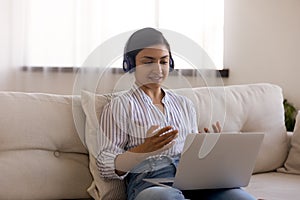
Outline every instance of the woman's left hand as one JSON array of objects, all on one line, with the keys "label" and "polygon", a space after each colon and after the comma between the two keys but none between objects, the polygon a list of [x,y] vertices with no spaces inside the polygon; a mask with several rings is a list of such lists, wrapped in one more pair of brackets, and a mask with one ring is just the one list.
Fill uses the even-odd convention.
[{"label": "woman's left hand", "polygon": [[[215,124],[212,124],[212,128],[214,133],[221,133],[222,129],[221,125],[220,124],[218,120]],[[205,127],[204,130],[205,133],[210,133],[210,130],[209,129]],[[201,131],[200,132],[201,134]]]}]

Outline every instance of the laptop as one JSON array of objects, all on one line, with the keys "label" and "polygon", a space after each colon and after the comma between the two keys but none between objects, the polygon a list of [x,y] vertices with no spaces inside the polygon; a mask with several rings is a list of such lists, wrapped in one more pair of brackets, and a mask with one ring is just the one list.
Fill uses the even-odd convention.
[{"label": "laptop", "polygon": [[264,132],[249,132],[247,133],[204,133],[188,134],[184,146],[178,165],[176,173],[174,178],[152,178],[145,179],[143,180],[157,185],[167,187],[174,187],[183,190],[208,189],[244,187],[248,185],[253,171],[258,153],[264,136]]}]

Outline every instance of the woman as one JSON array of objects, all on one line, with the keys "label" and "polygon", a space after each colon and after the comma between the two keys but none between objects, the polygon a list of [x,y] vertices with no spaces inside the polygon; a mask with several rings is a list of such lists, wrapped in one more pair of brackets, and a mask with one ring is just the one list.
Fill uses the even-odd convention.
[{"label": "woman", "polygon": [[[100,122],[102,130],[107,139],[103,145],[97,160],[100,172],[103,177],[110,178],[125,179],[127,184],[127,196],[129,200],[152,199],[181,199],[190,198],[217,199],[255,199],[239,188],[233,189],[211,190],[181,191],[174,188],[158,187],[142,180],[145,178],[153,178],[174,177],[186,135],[190,133],[198,132],[197,127],[197,121],[195,109],[191,101],[184,97],[163,89],[162,84],[168,76],[170,70],[174,69],[174,63],[169,44],[162,34],[162,33],[152,28],[144,28],[133,33],[125,45],[123,68],[125,72],[134,73],[135,79],[135,83],[129,91],[122,95],[114,99],[104,108]],[[220,132],[220,126],[216,127]]]}]

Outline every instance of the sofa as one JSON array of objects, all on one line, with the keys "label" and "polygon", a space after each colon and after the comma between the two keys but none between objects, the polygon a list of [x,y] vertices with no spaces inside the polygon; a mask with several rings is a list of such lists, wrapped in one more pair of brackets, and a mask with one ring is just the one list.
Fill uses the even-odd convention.
[{"label": "sofa", "polygon": [[[100,178],[95,159],[97,155],[97,138],[98,120],[104,105],[119,93],[101,94],[96,94],[92,91],[84,91],[79,95],[63,95],[39,93],[30,93],[2,91],[0,97],[0,199],[88,199],[125,199],[125,186],[122,180],[108,180]],[[284,114],[282,89],[276,85],[265,83],[258,84],[235,85],[222,87],[205,87],[174,89],[176,93],[187,96],[194,102],[198,116],[198,124],[199,130],[209,126],[216,121],[220,121],[224,131],[251,132],[265,132],[265,136],[260,149],[249,185],[244,188],[258,199],[277,200],[295,200],[300,198],[300,114],[298,115],[294,132],[287,132],[284,123]]]}]

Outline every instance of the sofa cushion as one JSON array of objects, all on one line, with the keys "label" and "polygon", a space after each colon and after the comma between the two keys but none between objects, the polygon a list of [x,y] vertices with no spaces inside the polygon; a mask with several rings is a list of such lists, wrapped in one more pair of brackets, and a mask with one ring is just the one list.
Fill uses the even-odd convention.
[{"label": "sofa cushion", "polygon": [[291,142],[291,146],[288,156],[283,168],[278,169],[278,171],[288,173],[296,174],[300,175],[300,112],[299,110],[296,118],[296,122],[293,135],[292,134]]},{"label": "sofa cushion", "polygon": [[[0,199],[51,199],[84,198],[90,197],[86,191],[92,180],[88,166],[88,158],[87,151],[83,145],[79,137],[73,120],[72,107],[72,97],[60,95],[30,93],[12,92],[0,92],[0,108],[1,112],[0,121],[0,139],[1,143],[0,148]],[[73,105],[74,109],[81,109],[81,104]]]},{"label": "sofa cushion", "polygon": [[247,191],[258,199],[269,200],[297,200],[299,199],[300,177],[299,175],[295,175],[276,172],[269,172],[271,173],[256,174],[252,176],[249,185],[244,189]]}]

